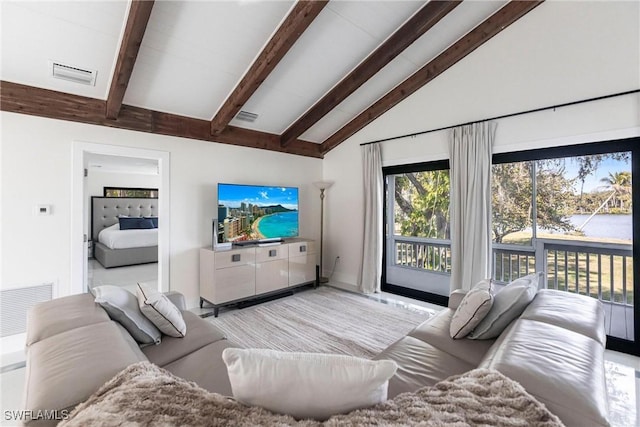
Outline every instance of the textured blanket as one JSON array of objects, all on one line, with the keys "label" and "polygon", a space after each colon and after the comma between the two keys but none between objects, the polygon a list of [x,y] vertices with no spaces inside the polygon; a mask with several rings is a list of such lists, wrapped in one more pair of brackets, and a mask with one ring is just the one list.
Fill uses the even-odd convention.
[{"label": "textured blanket", "polygon": [[495,371],[478,369],[445,380],[432,387],[426,387],[411,393],[404,393],[386,402],[366,409],[356,410],[348,414],[334,416],[323,423],[307,420],[297,421],[290,416],[275,414],[257,407],[248,407],[222,395],[211,393],[148,362],[142,362],[130,366],[115,376],[85,402],[79,405],[59,427],[84,426],[254,426],[258,425],[307,427],[314,426],[375,425],[380,426],[403,425],[442,426],[562,426],[560,420],[529,394],[516,382]]}]

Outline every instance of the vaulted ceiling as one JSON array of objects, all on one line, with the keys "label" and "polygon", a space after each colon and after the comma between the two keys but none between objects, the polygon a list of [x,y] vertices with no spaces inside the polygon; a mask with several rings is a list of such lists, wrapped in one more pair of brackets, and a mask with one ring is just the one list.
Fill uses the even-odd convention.
[{"label": "vaulted ceiling", "polygon": [[[432,80],[540,4],[536,1],[340,1],[255,1],[42,1],[28,2],[2,1],[2,65],[0,71],[0,106],[2,110],[155,133],[320,157]],[[52,77],[51,64],[55,63],[95,72],[95,84],[85,85]]]}]

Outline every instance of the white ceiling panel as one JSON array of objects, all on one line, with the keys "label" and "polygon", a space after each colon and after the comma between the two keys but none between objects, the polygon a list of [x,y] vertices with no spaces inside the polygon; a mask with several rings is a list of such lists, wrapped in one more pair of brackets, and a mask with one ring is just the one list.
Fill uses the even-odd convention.
[{"label": "white ceiling panel", "polygon": [[283,132],[282,122],[293,122],[298,116],[299,112],[308,103],[308,98],[295,93],[286,92],[264,84],[258,90],[261,99],[268,98],[270,103],[267,108],[263,108],[261,103],[251,100],[256,98],[256,94],[243,106],[242,110],[257,114],[257,119],[253,122],[242,121],[235,118],[229,123],[231,125],[259,131],[280,134]]},{"label": "white ceiling panel", "polygon": [[155,110],[210,120],[239,81],[291,8],[293,1],[258,2],[236,2],[160,1],[155,3],[125,98],[123,103]]},{"label": "white ceiling panel", "polygon": [[322,143],[330,136],[347,123],[354,118],[353,114],[345,112],[336,107],[326,115],[317,123],[300,136],[299,139],[316,143]]},{"label": "white ceiling panel", "polygon": [[299,138],[313,142],[322,142],[376,101],[387,93],[408,76],[415,72],[419,67],[402,57],[398,57],[384,68],[377,74],[358,89],[349,97],[342,102],[332,111],[320,120]]},{"label": "white ceiling panel", "polygon": [[[119,41],[128,8],[127,1],[102,1],[82,2],[78,1],[58,2],[49,2],[45,1],[33,2],[1,1],[2,43],[2,63],[0,69],[0,78],[4,80],[94,98],[105,99],[111,79],[111,74],[119,47]],[[71,66],[97,71],[96,86],[89,86],[58,79],[52,78],[49,61],[57,61]]]},{"label": "white ceiling panel", "polygon": [[[263,131],[281,133],[292,123],[372,52],[379,45],[422,6],[425,2],[402,2],[382,1],[378,2],[347,1],[343,2],[331,2],[319,15],[243,108],[264,118],[250,124],[244,122],[236,123],[241,126]],[[282,99],[287,103],[279,114],[275,114],[272,110]]]},{"label": "white ceiling panel", "polygon": [[399,56],[354,92],[355,93],[337,106],[343,111],[348,112],[355,116],[379,99],[421,67],[407,60],[403,57]]},{"label": "white ceiling panel", "polygon": [[380,43],[385,40],[399,27],[419,10],[428,1],[424,0],[364,1],[359,0],[355,1],[333,1],[328,4],[327,8],[329,8],[335,13],[370,35]]},{"label": "white ceiling panel", "polygon": [[446,16],[424,35],[405,50],[401,55],[406,59],[410,60],[421,67],[427,63],[432,59],[506,4],[507,1],[488,1],[464,1],[450,13]]},{"label": "white ceiling panel", "polygon": [[[148,49],[139,54],[129,86],[124,99],[124,104],[206,120],[210,120],[220,101],[228,95],[229,87],[233,87],[237,81],[235,77],[227,73],[220,72],[214,68],[205,67],[191,59],[169,55],[161,52]],[[174,83],[168,83],[173,75]],[[213,80],[217,84],[210,84]],[[134,76],[139,77],[133,81]],[[143,79],[143,75],[149,77]]]}]

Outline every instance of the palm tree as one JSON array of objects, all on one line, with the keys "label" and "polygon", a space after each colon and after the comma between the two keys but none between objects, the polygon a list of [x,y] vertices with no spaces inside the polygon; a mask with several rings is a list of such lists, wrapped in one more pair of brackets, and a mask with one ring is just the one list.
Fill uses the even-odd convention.
[{"label": "palm tree", "polygon": [[624,171],[620,172],[609,173],[609,176],[601,179],[600,181],[607,184],[605,188],[611,191],[611,193],[606,199],[587,219],[581,226],[577,227],[577,231],[582,231],[588,223],[604,206],[608,204],[611,199],[615,208],[617,205],[617,199],[620,203],[620,209],[622,210],[624,206],[623,199],[618,196],[630,194],[631,190],[632,177],[631,172]]},{"label": "palm tree", "polygon": [[631,193],[632,176],[631,172],[625,171],[619,172],[609,173],[609,176],[601,179],[600,181],[606,184],[606,188],[612,192],[613,198],[613,203],[614,207],[624,208],[624,200],[618,196],[629,194]]}]

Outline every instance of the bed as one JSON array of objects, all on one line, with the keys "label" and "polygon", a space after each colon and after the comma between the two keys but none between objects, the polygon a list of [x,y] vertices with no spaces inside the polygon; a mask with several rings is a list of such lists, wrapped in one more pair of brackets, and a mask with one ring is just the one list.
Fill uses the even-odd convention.
[{"label": "bed", "polygon": [[91,236],[93,243],[93,254],[95,259],[106,268],[157,262],[158,261],[157,228],[138,230],[118,230],[119,216],[136,217],[158,217],[158,198],[145,198],[91,197]]}]

